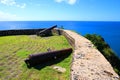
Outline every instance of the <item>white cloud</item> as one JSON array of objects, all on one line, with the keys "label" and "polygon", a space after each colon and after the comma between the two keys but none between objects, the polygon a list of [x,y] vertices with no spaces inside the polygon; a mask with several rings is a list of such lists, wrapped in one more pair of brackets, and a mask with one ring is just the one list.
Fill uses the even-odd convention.
[{"label": "white cloud", "polygon": [[17,3],[13,0],[0,0],[1,3],[5,5],[11,6],[16,4]]},{"label": "white cloud", "polygon": [[59,3],[60,3],[64,1],[65,0],[54,0]]},{"label": "white cloud", "polygon": [[18,17],[18,16],[13,14],[7,13],[0,11],[0,21],[8,21],[21,20],[22,18],[23,17]]},{"label": "white cloud", "polygon": [[72,5],[76,3],[76,0],[67,0],[68,3]]},{"label": "white cloud", "polygon": [[17,7],[21,8],[25,8],[26,6],[26,4],[24,2],[22,5],[16,4]]},{"label": "white cloud", "polygon": [[60,2],[65,2],[71,5],[74,5],[75,4],[77,0],[55,0],[55,2],[62,3]]},{"label": "white cloud", "polygon": [[24,3],[21,4],[16,2],[15,0],[0,0],[0,3],[8,6],[15,6],[21,8],[25,8],[26,4]]}]

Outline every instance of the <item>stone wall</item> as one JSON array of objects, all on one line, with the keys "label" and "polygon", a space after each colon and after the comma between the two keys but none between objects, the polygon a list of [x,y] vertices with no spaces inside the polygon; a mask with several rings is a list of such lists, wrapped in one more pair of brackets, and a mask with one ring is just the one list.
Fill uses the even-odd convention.
[{"label": "stone wall", "polygon": [[71,66],[71,74],[70,79],[73,80],[119,80],[119,76],[116,74],[111,65],[105,58],[102,54],[102,53],[99,52],[89,40],[82,36],[72,31],[68,30],[64,30],[56,29],[56,33],[60,32],[60,34],[64,35],[71,45],[75,48],[73,54],[73,58]]},{"label": "stone wall", "polygon": [[20,30],[0,30],[0,36],[4,36],[15,35],[33,35],[37,33],[35,32],[38,32],[44,29],[22,29]]},{"label": "stone wall", "polygon": [[70,36],[72,35],[67,34],[65,31],[61,30],[62,36],[63,34],[74,49],[75,49],[75,39]]},{"label": "stone wall", "polygon": [[102,53],[99,52],[89,40],[78,34],[74,32],[67,30],[61,30],[61,33],[65,36],[75,49],[73,53],[73,58],[71,66],[71,78],[69,79],[74,80],[119,80],[119,76],[116,74],[111,65],[105,58],[102,54]]},{"label": "stone wall", "polygon": [[64,35],[65,37],[73,48],[75,48],[75,42],[74,38],[71,37],[71,35],[67,34],[64,30],[60,29],[55,29],[51,32],[58,34],[59,35]]}]

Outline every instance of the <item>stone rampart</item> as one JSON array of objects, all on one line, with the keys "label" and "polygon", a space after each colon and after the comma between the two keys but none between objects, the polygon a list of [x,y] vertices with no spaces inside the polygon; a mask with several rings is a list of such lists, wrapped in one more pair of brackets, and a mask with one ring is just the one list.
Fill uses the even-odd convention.
[{"label": "stone rampart", "polygon": [[61,33],[67,38],[70,43],[75,49],[73,53],[73,58],[71,66],[71,78],[69,79],[74,80],[119,80],[119,76],[116,74],[111,65],[102,54],[102,53],[99,52],[89,40],[78,34],[72,31],[66,30],[61,30]]},{"label": "stone rampart", "polygon": [[0,30],[0,36],[4,36],[17,35],[33,35],[37,33],[35,32],[38,32],[44,29],[20,29],[18,30]]}]

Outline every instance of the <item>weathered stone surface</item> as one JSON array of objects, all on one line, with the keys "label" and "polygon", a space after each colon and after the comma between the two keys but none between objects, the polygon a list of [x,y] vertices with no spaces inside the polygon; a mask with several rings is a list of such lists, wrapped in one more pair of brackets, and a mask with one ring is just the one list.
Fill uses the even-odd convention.
[{"label": "weathered stone surface", "polygon": [[66,72],[66,69],[62,67],[58,66],[53,66],[53,69],[57,70],[57,71],[62,73]]},{"label": "weathered stone surface", "polygon": [[75,41],[75,49],[73,55],[73,61],[71,67],[71,80],[119,80],[119,76],[115,73],[111,65],[105,58],[94,46],[90,41],[76,33],[68,30],[64,30],[65,33],[72,37]]}]

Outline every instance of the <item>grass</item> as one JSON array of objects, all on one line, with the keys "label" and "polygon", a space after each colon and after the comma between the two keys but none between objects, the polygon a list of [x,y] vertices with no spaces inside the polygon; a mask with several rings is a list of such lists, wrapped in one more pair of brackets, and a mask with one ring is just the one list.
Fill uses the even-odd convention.
[{"label": "grass", "polygon": [[[64,36],[60,36],[44,37],[45,38],[35,36],[33,35],[29,36],[23,35],[19,35],[21,36],[8,36],[0,37],[0,80],[69,80],[70,74],[70,68],[71,58],[72,60],[71,55],[65,59],[58,63],[54,64],[50,66],[46,66],[40,70],[33,67],[29,69],[24,62],[24,59],[28,57],[29,54],[35,53],[46,52],[48,48],[52,49],[53,50],[58,50],[71,47],[68,43]],[[66,69],[66,71],[65,73],[61,73],[53,69],[54,68],[50,67],[54,65],[60,66]]]}]

